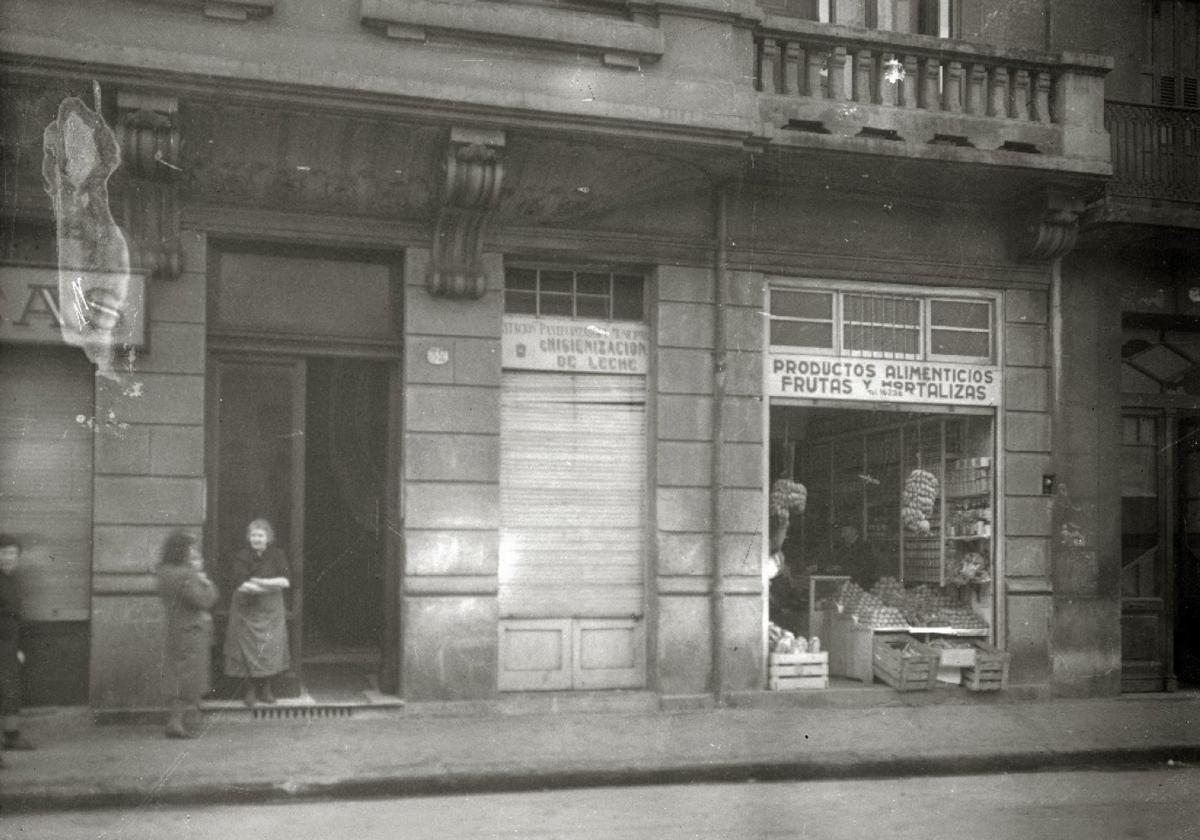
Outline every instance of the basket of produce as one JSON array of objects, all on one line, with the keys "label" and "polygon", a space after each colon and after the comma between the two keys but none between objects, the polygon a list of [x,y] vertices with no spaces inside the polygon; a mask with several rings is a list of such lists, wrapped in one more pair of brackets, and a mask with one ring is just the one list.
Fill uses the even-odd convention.
[{"label": "basket of produce", "polygon": [[976,648],[974,665],[962,669],[962,685],[971,691],[998,691],[1007,689],[1011,654],[982,642],[977,641],[972,644]]},{"label": "basket of produce", "polygon": [[931,690],[935,684],[940,660],[940,652],[908,635],[898,635],[876,638],[874,646],[873,656],[874,676],[899,691]]}]

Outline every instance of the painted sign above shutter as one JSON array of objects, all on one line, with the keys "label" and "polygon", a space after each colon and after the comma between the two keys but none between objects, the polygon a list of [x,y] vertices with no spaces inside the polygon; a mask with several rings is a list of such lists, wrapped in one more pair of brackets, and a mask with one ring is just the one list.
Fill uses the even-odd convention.
[{"label": "painted sign above shutter", "polygon": [[507,369],[612,374],[646,374],[648,370],[649,331],[645,324],[634,322],[589,321],[563,318],[506,315],[502,329],[502,366]]},{"label": "painted sign above shutter", "polygon": [[[21,266],[0,266],[0,342],[19,343],[63,344],[63,338],[58,269]],[[144,347],[144,317],[146,306],[144,277],[130,273],[128,280],[126,303],[112,335],[114,344],[119,347]]]}]

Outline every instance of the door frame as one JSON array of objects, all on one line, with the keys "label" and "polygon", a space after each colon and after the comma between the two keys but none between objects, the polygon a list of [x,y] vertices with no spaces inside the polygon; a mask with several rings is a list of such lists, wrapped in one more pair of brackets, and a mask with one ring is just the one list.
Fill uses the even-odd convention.
[{"label": "door frame", "polygon": [[[1200,399],[1173,397],[1166,406],[1151,396],[1140,399],[1127,399],[1121,410],[1122,421],[1127,417],[1155,418],[1159,421],[1156,443],[1158,475],[1156,485],[1158,496],[1158,518],[1163,568],[1160,627],[1163,668],[1161,674],[1128,674],[1128,682],[1160,683],[1149,688],[1127,686],[1126,663],[1122,656],[1122,691],[1160,690],[1175,691],[1178,686],[1175,664],[1174,638],[1177,608],[1176,582],[1180,545],[1186,534],[1183,527],[1184,483],[1179,475],[1181,463],[1175,444],[1180,440],[1179,429],[1182,421],[1195,420],[1200,425]],[[1120,609],[1122,620],[1127,613],[1127,606],[1133,606],[1132,614],[1139,614],[1138,606],[1146,607],[1161,598],[1124,597],[1120,595]]]},{"label": "door frame", "polygon": [[[404,372],[400,352],[383,353],[374,348],[363,348],[363,352],[348,352],[343,348],[327,348],[318,343],[313,348],[317,357],[350,357],[359,361],[385,363],[388,367],[387,430],[386,434],[385,521],[384,543],[381,549],[385,569],[382,586],[384,624],[380,639],[379,689],[384,693],[399,695],[402,651],[401,590],[403,563],[403,515],[401,508],[401,485],[404,391]],[[220,361],[254,363],[290,361],[298,363],[302,385],[306,385],[308,357],[283,348],[269,339],[249,341],[243,336],[222,340],[222,336],[210,333],[206,365],[206,420],[205,443],[207,516],[204,531],[205,547],[214,547],[218,529],[219,455],[217,445],[219,438],[218,366]],[[291,621],[293,611],[302,610],[303,588],[304,475],[306,444],[293,449],[293,459],[299,458],[300,494],[293,494],[291,543],[289,549],[293,564],[300,563],[299,586],[292,591],[293,607],[288,616]],[[293,672],[301,677],[302,657],[302,612],[297,612],[292,634]],[[304,428],[307,388],[301,386],[298,406],[300,427]]]}]

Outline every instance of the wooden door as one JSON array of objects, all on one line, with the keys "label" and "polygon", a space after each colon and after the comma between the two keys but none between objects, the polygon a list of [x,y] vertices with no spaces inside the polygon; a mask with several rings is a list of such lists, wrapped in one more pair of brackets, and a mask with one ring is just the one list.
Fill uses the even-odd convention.
[{"label": "wooden door", "polygon": [[1122,690],[1127,691],[1160,691],[1173,688],[1172,649],[1170,603],[1170,575],[1179,532],[1177,514],[1176,448],[1166,443],[1176,440],[1177,419],[1166,412],[1127,413],[1123,418],[1121,457],[1122,528],[1121,569]]},{"label": "wooden door", "polygon": [[233,557],[246,543],[246,528],[253,519],[265,518],[273,524],[277,545],[285,551],[291,566],[291,590],[285,595],[292,666],[296,679],[300,676],[304,571],[305,402],[305,360],[283,357],[256,358],[215,356],[210,363],[209,424],[209,525],[208,554],[221,594],[217,616],[221,629],[228,617]]}]

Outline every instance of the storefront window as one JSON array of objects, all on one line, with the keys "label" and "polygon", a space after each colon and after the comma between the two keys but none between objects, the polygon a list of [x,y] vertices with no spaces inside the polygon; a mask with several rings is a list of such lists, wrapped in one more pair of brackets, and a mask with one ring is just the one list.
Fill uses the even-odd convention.
[{"label": "storefront window", "polygon": [[[979,690],[1001,687],[1007,654],[995,647],[999,587],[994,579],[1002,526],[997,521],[997,412],[1003,406],[995,331],[999,299],[982,293],[928,294],[919,289],[810,288],[785,280],[769,292],[770,346],[767,351],[765,391],[770,400],[769,559],[768,687],[776,689],[825,687],[825,677],[912,690],[911,669],[921,669],[923,689],[939,683]],[[822,639],[814,651],[803,637]],[[810,673],[828,669],[810,685]]]}]

